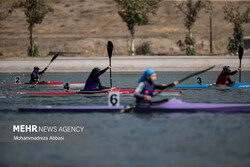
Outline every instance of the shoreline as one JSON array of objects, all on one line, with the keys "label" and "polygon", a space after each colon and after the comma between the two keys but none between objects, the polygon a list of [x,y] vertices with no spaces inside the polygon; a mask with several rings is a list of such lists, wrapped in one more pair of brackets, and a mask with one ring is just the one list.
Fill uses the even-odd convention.
[{"label": "shoreline", "polygon": [[[112,72],[141,72],[148,68],[151,68],[159,72],[177,72],[194,71],[198,71],[214,65],[216,65],[216,67],[210,71],[220,71],[225,64],[231,66],[232,70],[237,69],[239,65],[239,61],[238,56],[136,56],[130,57],[126,56],[122,57],[115,57],[115,55],[112,59]],[[58,57],[51,65],[46,72],[51,73],[56,73],[60,72],[64,73],[85,72],[90,72],[94,67],[105,68],[109,64],[108,57]],[[17,59],[0,59],[0,73],[26,73],[33,71],[33,66],[38,66],[42,69],[47,66],[51,59],[51,57],[44,58],[39,58]],[[250,56],[245,56],[242,60],[242,71],[250,71]]]}]

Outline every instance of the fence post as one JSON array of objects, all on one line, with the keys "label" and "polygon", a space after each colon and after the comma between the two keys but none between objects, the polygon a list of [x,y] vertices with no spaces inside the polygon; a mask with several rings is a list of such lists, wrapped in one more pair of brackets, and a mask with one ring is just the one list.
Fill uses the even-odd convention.
[{"label": "fence post", "polygon": [[49,39],[47,43],[48,53],[50,52],[50,41]]},{"label": "fence post", "polygon": [[62,45],[62,52],[64,52],[64,40],[63,38]]},{"label": "fence post", "polygon": [[4,56],[5,54],[5,41],[3,39],[2,46],[2,50]]},{"label": "fence post", "polygon": [[95,41],[96,39],[94,37],[93,44],[93,50],[95,56],[96,54],[95,45]]},{"label": "fence post", "polygon": [[170,33],[171,38],[171,42],[170,53],[172,56],[173,52],[173,39],[172,34],[174,33]]},{"label": "fence post", "polygon": [[76,52],[80,52],[79,47],[78,41],[77,40],[76,46],[77,46],[76,50],[78,51]]},{"label": "fence post", "polygon": [[20,50],[19,41],[17,41],[17,56],[20,56]]},{"label": "fence post", "polygon": [[126,39],[127,41],[126,54],[124,55],[129,55],[129,52],[128,51],[130,46],[129,45],[129,37],[128,35]]}]

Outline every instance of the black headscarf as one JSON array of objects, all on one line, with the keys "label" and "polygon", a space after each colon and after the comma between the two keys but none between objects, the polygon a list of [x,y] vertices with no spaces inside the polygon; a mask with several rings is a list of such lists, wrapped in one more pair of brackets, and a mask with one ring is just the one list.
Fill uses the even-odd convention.
[{"label": "black headscarf", "polygon": [[89,77],[91,77],[91,78],[96,76],[101,70],[99,68],[95,67],[90,74]]}]

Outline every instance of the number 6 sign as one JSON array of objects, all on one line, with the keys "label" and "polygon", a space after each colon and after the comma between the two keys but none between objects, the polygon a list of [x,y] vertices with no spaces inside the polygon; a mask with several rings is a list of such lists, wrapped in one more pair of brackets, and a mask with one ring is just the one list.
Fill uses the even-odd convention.
[{"label": "number 6 sign", "polygon": [[111,92],[109,93],[108,102],[109,106],[119,106],[120,104],[120,93],[118,92]]}]

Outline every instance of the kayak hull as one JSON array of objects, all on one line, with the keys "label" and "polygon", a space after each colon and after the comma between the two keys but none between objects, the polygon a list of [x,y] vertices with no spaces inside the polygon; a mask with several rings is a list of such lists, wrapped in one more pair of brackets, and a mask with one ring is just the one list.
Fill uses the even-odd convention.
[{"label": "kayak hull", "polygon": [[208,88],[212,85],[208,84],[204,84],[206,85],[177,85],[172,88]]},{"label": "kayak hull", "polygon": [[[70,95],[74,94],[91,95],[106,95],[110,93],[111,92],[120,92],[120,94],[127,95],[131,95],[135,93],[135,90],[133,89],[121,89],[114,88],[110,89],[103,90],[91,91],[77,91],[59,92],[10,92],[7,94],[12,94],[29,95],[36,95],[40,96],[45,95]],[[182,93],[181,91],[177,90],[167,90],[162,93],[162,94],[167,95],[178,95]],[[159,92],[159,90],[155,90],[154,92]]]},{"label": "kayak hull", "polygon": [[59,112],[65,112],[86,113],[90,113],[94,112],[103,113],[113,113],[118,112],[124,108],[124,106],[111,106],[113,107],[105,106],[76,106],[64,107],[60,107],[44,106],[46,107],[30,108],[19,108],[18,111],[21,112],[40,112],[44,113]]},{"label": "kayak hull", "polygon": [[229,86],[229,87],[236,88],[249,88],[250,86],[250,84],[240,83],[236,83],[234,84]]},{"label": "kayak hull", "polygon": [[174,99],[171,100],[171,101],[161,104],[157,105],[147,106],[141,106],[135,109],[135,112],[149,113],[153,112],[151,111],[162,113],[160,112],[175,113],[195,113],[199,112],[212,113],[250,113],[250,104],[223,104],[203,103],[190,103],[184,102],[180,100]]},{"label": "kayak hull", "polygon": [[183,89],[188,88],[192,89],[193,88],[207,88],[212,87],[219,88],[217,87],[228,88],[249,88],[250,86],[250,84],[240,83],[236,83],[232,85],[215,85],[211,84],[197,85],[199,84],[195,85],[179,85],[172,87],[175,88],[181,88]]},{"label": "kayak hull", "polygon": [[[135,89],[123,89],[114,88],[106,90],[94,91],[78,91],[75,93],[80,94],[109,94],[111,92],[120,92],[120,94],[133,94],[135,93]],[[163,92],[166,93],[170,93],[168,94],[174,93],[172,94],[176,93],[174,94],[178,93],[178,94],[183,92],[179,91],[173,90],[167,90]],[[156,90],[153,92],[160,92],[160,90]]]},{"label": "kayak hull", "polygon": [[[182,102],[181,100],[173,99],[168,102],[162,103],[163,104],[151,105],[147,105],[139,106],[134,109],[133,108],[133,112],[138,113],[250,113],[250,104],[221,104],[199,103],[190,103]],[[19,112],[78,112],[82,113],[97,112],[110,113],[119,112],[123,109],[127,107],[125,106],[78,106],[60,107],[44,106],[46,107],[28,108],[19,108]]]},{"label": "kayak hull", "polygon": [[[40,82],[36,85],[38,86],[49,87],[58,87],[63,88],[63,87],[66,82],[65,83],[63,82],[47,81],[49,82]],[[83,88],[85,86],[85,82],[68,82],[71,89],[72,88]],[[18,84],[0,84],[0,86],[33,86],[36,84],[26,83],[22,83]]]},{"label": "kayak hull", "polygon": [[213,88],[223,90],[228,90],[234,88],[249,88],[250,86],[250,84],[238,83],[236,83],[232,85],[213,85]]}]

